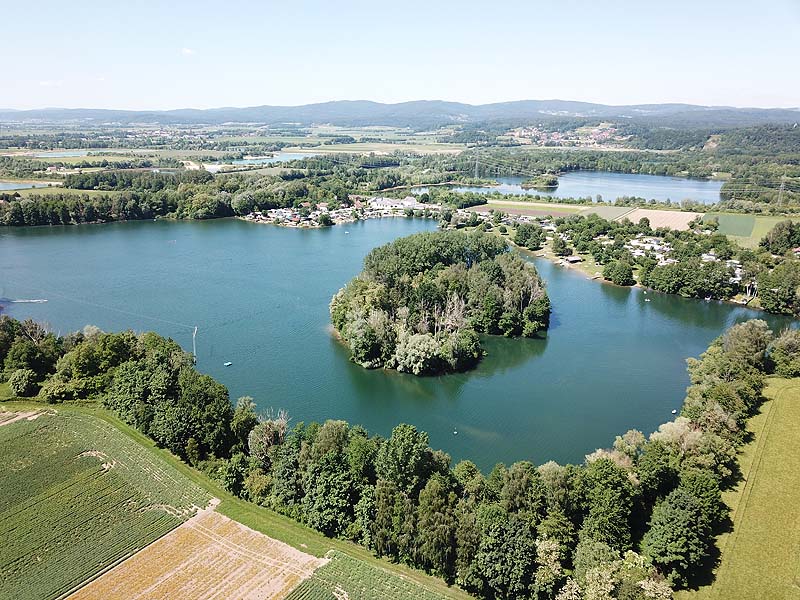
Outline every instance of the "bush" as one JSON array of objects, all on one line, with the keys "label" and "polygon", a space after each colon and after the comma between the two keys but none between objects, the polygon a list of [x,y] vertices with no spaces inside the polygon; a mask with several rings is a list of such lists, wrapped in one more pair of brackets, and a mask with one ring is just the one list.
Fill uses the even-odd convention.
[{"label": "bush", "polygon": [[37,377],[35,372],[30,369],[18,369],[11,374],[8,380],[9,385],[13,393],[18,396],[25,397],[29,397],[35,395],[38,390],[38,386],[36,381]]}]

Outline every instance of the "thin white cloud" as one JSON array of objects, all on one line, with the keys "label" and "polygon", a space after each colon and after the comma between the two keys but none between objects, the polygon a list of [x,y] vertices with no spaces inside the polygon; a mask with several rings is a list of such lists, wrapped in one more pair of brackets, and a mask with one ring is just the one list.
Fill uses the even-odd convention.
[{"label": "thin white cloud", "polygon": [[43,81],[39,81],[39,85],[42,87],[59,87],[64,84],[62,80],[41,80]]},{"label": "thin white cloud", "polygon": [[192,56],[195,54],[195,50],[191,49],[192,48],[183,47],[181,50],[181,54],[184,56]]}]

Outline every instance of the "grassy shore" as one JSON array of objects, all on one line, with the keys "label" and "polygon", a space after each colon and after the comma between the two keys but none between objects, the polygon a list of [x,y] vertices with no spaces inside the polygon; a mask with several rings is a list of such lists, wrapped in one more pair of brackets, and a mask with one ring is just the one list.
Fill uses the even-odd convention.
[{"label": "grassy shore", "polygon": [[759,414],[749,420],[748,429],[755,437],[742,451],[739,458],[743,479],[737,487],[723,495],[724,502],[731,508],[732,532],[721,535],[717,540],[722,555],[712,583],[695,591],[676,594],[678,600],[800,599],[800,506],[797,495],[800,488],[800,379],[770,378],[764,395],[769,399],[762,406]]}]

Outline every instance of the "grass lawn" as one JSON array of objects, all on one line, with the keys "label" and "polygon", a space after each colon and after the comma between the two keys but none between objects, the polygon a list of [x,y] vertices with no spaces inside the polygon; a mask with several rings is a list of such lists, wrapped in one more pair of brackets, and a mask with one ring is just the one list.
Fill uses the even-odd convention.
[{"label": "grass lawn", "polygon": [[733,531],[718,537],[721,559],[714,582],[696,591],[682,592],[676,595],[677,600],[800,599],[800,503],[798,499],[800,482],[800,379],[770,378],[765,394],[769,400],[762,406],[760,414],[751,419],[747,427],[756,438],[742,450],[739,460],[744,479],[735,489],[725,493],[722,498],[732,509]]},{"label": "grass lawn", "polygon": [[[468,600],[470,596],[458,588],[447,586],[442,580],[429,576],[424,572],[376,558],[369,550],[347,541],[330,539],[303,525],[270,510],[232,496],[204,474],[181,461],[165,449],[158,448],[149,438],[121,421],[108,411],[98,406],[55,405],[62,414],[71,412],[93,416],[112,426],[150,454],[156,460],[162,460],[172,466],[186,479],[222,501],[216,510],[224,515],[266,535],[284,542],[304,552],[322,557],[332,549],[362,563],[360,570],[364,572],[373,571],[372,577],[376,579],[397,578],[396,587],[401,588],[401,579],[413,581],[427,589],[427,597],[459,599]],[[22,410],[34,408],[47,408],[51,405],[27,402],[6,402],[1,408],[8,410]],[[374,598],[394,598],[389,595]]]}]

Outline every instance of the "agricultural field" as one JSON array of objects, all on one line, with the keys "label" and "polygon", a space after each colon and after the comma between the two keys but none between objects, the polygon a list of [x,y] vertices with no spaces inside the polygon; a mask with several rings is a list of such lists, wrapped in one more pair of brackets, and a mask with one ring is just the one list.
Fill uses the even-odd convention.
[{"label": "agricultural field", "polygon": [[581,211],[580,215],[587,216],[590,214],[595,214],[604,219],[611,220],[617,220],[622,218],[633,211],[635,208],[627,207],[622,207],[600,204],[596,204]]},{"label": "agricultural field", "polygon": [[704,220],[709,221],[713,218],[719,222],[719,232],[728,236],[742,245],[749,248],[756,248],[761,239],[779,222],[789,219],[796,221],[800,219],[795,217],[717,213],[707,213]]},{"label": "agricultural field", "polygon": [[121,191],[111,190],[82,190],[52,186],[54,187],[34,188],[30,188],[13,191],[23,198],[33,195],[53,195],[96,196],[111,196],[121,194]]},{"label": "agricultural field", "polygon": [[0,427],[0,451],[5,465],[0,472],[0,592],[0,598],[33,599],[58,598],[164,535],[188,519],[209,502],[211,495],[183,476],[169,463],[101,419],[74,411],[50,411],[36,415],[34,420],[24,419]]},{"label": "agricultural field", "polygon": [[198,515],[70,596],[70,600],[105,598],[178,598],[185,600],[215,597],[248,600],[285,598],[293,589],[327,561],[302,552],[244,526],[216,512],[202,510]]},{"label": "agricultural field", "polygon": [[328,554],[329,562],[320,568],[308,579],[304,581],[288,596],[287,600],[371,600],[377,599],[396,600],[443,600],[446,596],[441,595],[411,580],[384,569],[367,564],[341,552],[332,551]]},{"label": "agricultural field", "polygon": [[579,205],[573,205],[553,203],[542,203],[519,201],[513,201],[495,200],[491,199],[484,205],[470,207],[471,210],[486,211],[493,209],[512,214],[536,216],[566,216],[580,213],[583,208]]},{"label": "agricultural field", "polygon": [[681,592],[675,596],[679,600],[746,600],[757,598],[788,600],[800,599],[800,507],[797,501],[797,492],[800,487],[800,453],[796,444],[800,436],[800,381],[771,378],[765,391],[768,401],[763,404],[759,413],[749,421],[748,428],[755,439],[743,449],[739,459],[743,479],[735,489],[723,494],[723,499],[732,510],[733,531],[720,536],[717,543],[721,551],[721,559],[713,583],[696,591]]},{"label": "agricultural field", "polygon": [[621,218],[626,218],[636,224],[641,218],[645,217],[649,219],[652,228],[667,227],[676,230],[688,230],[690,222],[699,217],[703,217],[702,213],[678,211],[637,208],[630,212],[625,214]]},{"label": "agricultural field", "polygon": [[[413,152],[421,154],[458,154],[467,147],[463,145],[451,143],[421,142],[413,141],[400,141],[396,143],[378,142],[359,142],[348,144],[342,144],[322,145],[310,147],[287,147],[282,150],[288,152],[311,151],[320,154],[351,153],[367,154],[371,153],[390,154],[398,151],[407,152]],[[311,139],[305,139],[305,143],[315,141]]]}]

